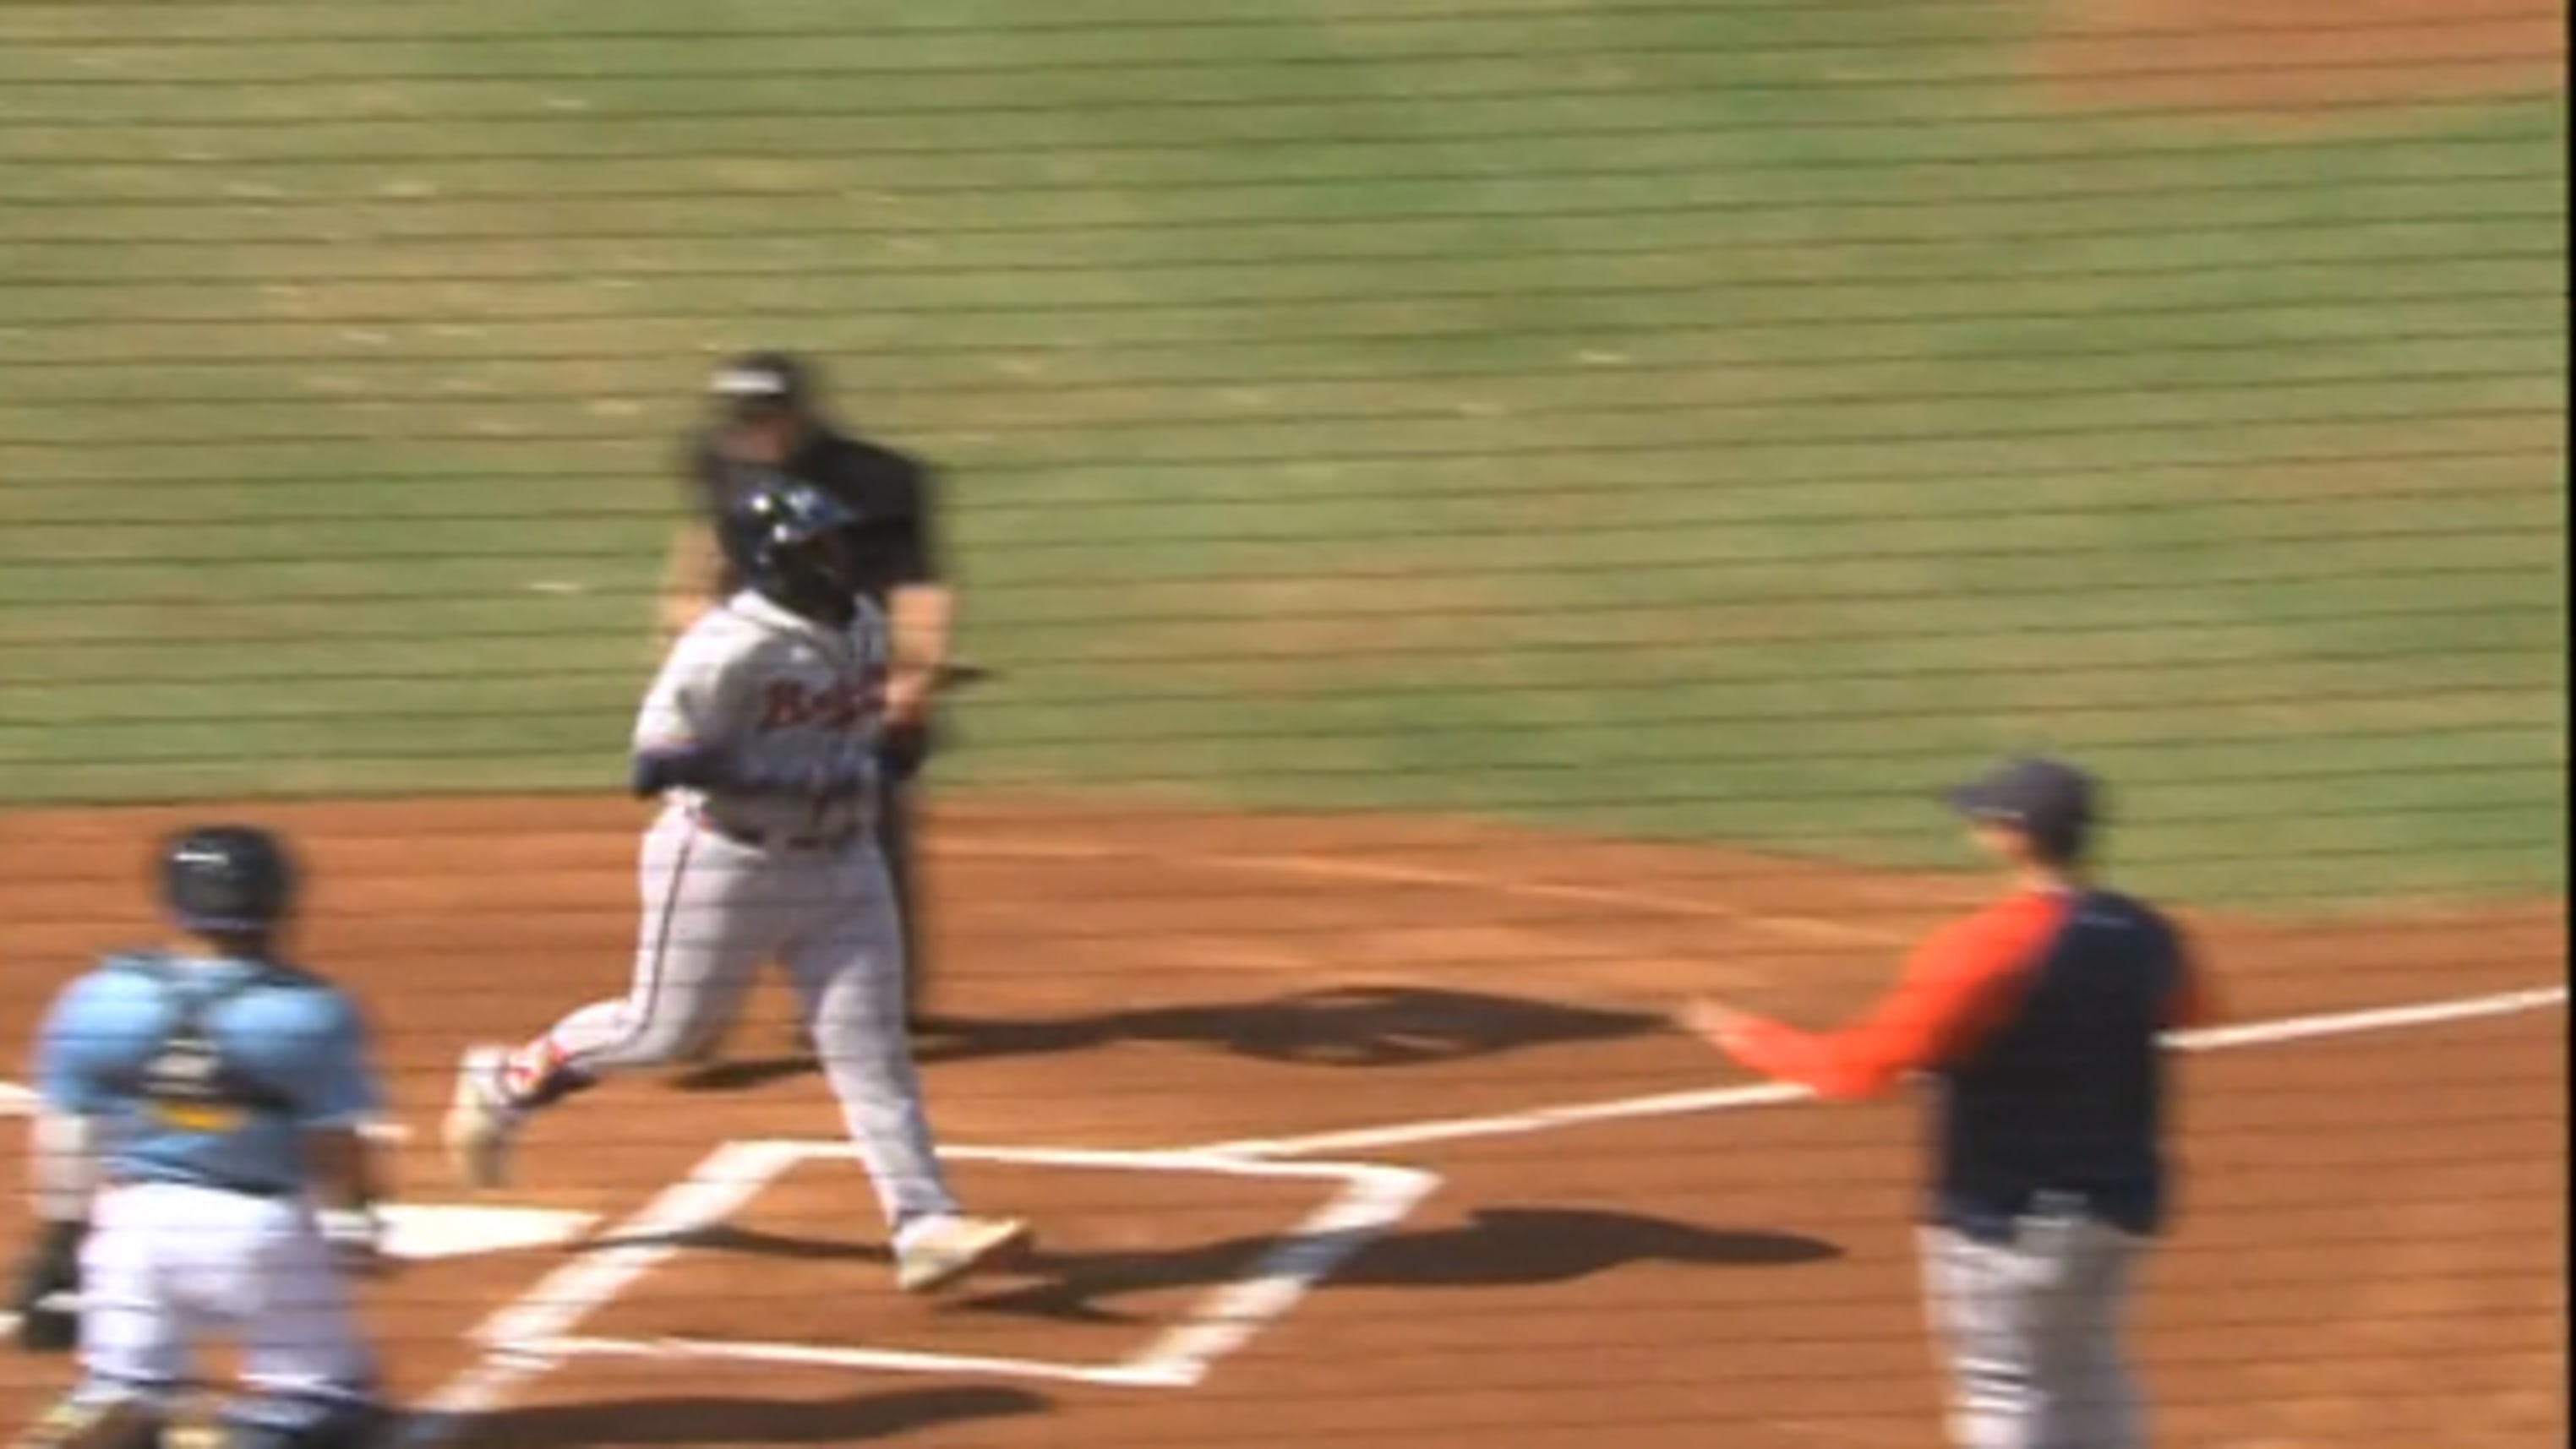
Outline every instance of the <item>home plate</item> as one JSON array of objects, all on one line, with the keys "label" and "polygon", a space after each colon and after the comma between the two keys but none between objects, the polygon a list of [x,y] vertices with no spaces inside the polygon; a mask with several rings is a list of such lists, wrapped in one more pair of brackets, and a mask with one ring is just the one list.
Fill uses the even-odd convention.
[{"label": "home plate", "polygon": [[418,1261],[478,1255],[563,1244],[583,1236],[597,1220],[595,1214],[555,1209],[457,1204],[387,1204],[380,1209],[385,1231],[381,1250],[391,1258]]}]

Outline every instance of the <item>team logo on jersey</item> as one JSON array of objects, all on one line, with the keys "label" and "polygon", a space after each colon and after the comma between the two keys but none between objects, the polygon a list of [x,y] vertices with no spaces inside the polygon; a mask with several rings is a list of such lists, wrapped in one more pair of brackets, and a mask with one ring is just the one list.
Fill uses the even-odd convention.
[{"label": "team logo on jersey", "polygon": [[840,682],[819,690],[796,678],[781,678],[768,681],[762,691],[758,730],[765,731],[799,728],[839,731],[855,729],[881,709],[882,690],[874,680],[864,683]]},{"label": "team logo on jersey", "polygon": [[244,1122],[243,1104],[234,1098],[219,1048],[201,1034],[183,1031],[170,1039],[144,1067],[141,1094],[151,1115],[166,1125],[181,1130],[212,1133],[233,1131]]}]

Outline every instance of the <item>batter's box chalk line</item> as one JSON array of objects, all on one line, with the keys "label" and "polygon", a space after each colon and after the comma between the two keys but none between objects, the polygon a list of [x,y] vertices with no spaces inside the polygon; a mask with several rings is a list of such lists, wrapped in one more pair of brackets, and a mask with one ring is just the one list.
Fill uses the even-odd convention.
[{"label": "batter's box chalk line", "polygon": [[[1204,1381],[1213,1365],[1283,1318],[1350,1255],[1395,1226],[1440,1184],[1438,1174],[1418,1169],[1346,1162],[1278,1161],[1206,1152],[1116,1151],[1028,1147],[955,1147],[941,1154],[947,1159],[1065,1170],[1207,1175],[1338,1184],[1338,1190],[1232,1279],[1205,1292],[1171,1325],[1130,1355],[1104,1363],[939,1353],[898,1348],[687,1337],[626,1338],[578,1335],[554,1295],[540,1287],[528,1300],[549,1306],[523,1318],[499,1320],[480,1335],[490,1349],[539,1363],[589,1357],[702,1359],[894,1373],[991,1376],[1129,1388],[1190,1388]],[[654,1251],[706,1222],[703,1210],[726,1198],[746,1202],[769,1182],[808,1161],[851,1159],[849,1144],[833,1142],[756,1142],[719,1152],[692,1178],[709,1186],[688,1223],[651,1209],[610,1234],[608,1254]],[[609,1281],[604,1273],[577,1287],[577,1297],[590,1298]]]}]

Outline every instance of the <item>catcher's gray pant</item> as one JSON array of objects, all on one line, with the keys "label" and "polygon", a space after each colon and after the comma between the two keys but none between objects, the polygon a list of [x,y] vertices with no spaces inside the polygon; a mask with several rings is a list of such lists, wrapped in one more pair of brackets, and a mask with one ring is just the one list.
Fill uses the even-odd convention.
[{"label": "catcher's gray pant", "polygon": [[1926,1228],[1922,1241],[1932,1322],[1952,1374],[1951,1438],[1957,1449],[2139,1449],[2144,1444],[2142,1414],[2122,1349],[2121,1329],[2135,1265],[2147,1242],[2079,1211],[2026,1216],[2010,1243],[1979,1242],[1947,1229]]},{"label": "catcher's gray pant", "polygon": [[583,1075],[660,1067],[679,1059],[705,1034],[729,1024],[760,966],[773,958],[786,965],[815,1034],[816,1051],[888,1221],[896,1228],[957,1211],[932,1143],[908,1036],[902,938],[886,868],[873,839],[864,832],[832,848],[754,847],[720,834],[683,807],[666,809],[645,837],[640,865],[643,911],[632,983],[626,998],[586,1006],[558,1023],[549,1035],[564,1067]]}]

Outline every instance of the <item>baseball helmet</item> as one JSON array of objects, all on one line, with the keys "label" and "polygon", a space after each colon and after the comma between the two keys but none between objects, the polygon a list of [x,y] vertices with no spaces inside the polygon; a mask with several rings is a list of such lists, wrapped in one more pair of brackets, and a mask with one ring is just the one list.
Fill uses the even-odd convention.
[{"label": "baseball helmet", "polygon": [[769,472],[743,490],[725,513],[719,536],[727,558],[751,588],[802,614],[845,618],[862,585],[852,536],[863,520],[860,514],[817,486],[786,474]]},{"label": "baseball helmet", "polygon": [[297,871],[283,843],[267,831],[241,825],[207,825],[184,830],[167,841],[160,862],[160,884],[165,909],[184,930],[212,933],[241,933],[265,930],[289,914],[297,889]]}]

